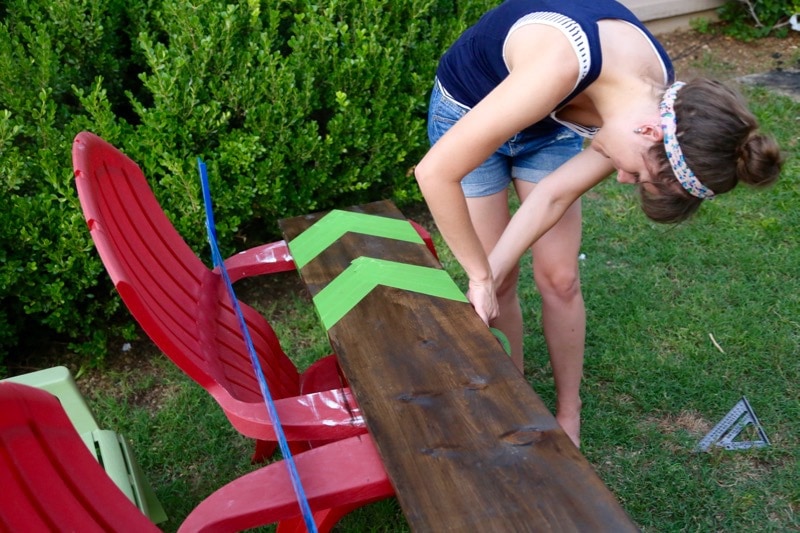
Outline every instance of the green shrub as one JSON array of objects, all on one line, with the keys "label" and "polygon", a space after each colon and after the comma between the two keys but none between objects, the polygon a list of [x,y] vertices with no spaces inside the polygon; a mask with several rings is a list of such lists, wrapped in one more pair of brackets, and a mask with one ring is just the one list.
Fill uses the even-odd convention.
[{"label": "green shrub", "polygon": [[81,130],[95,131],[140,164],[168,216],[200,257],[208,257],[195,159],[201,156],[208,165],[220,240],[225,253],[276,237],[278,218],[390,197],[400,205],[420,200],[411,169],[427,148],[424,116],[437,58],[454,37],[494,2],[483,0],[464,6],[449,0],[333,0],[320,4],[288,0],[265,4],[257,1],[99,0],[17,0],[0,4],[0,169],[3,191],[0,218],[0,364],[3,350],[20,346],[20,340],[57,334],[96,363],[102,358],[106,338],[131,325],[94,251],[73,186],[70,155],[72,138]]},{"label": "green shrub", "polygon": [[287,216],[391,196],[400,203],[419,199],[410,169],[427,145],[424,127],[426,101],[435,63],[444,46],[447,29],[434,23],[430,15],[447,12],[429,1],[380,2],[364,3],[348,0],[316,5],[288,1],[261,13],[257,3],[220,6],[215,2],[164,2],[150,32],[140,34],[139,43],[146,56],[148,69],[142,78],[151,102],[135,101],[136,114],[141,121],[129,146],[131,156],[158,182],[164,207],[173,217],[180,232],[194,243],[201,243],[203,235],[194,156],[202,156],[208,163],[222,240],[235,232],[258,233],[264,237],[277,235],[277,219]]},{"label": "green shrub", "polygon": [[[117,302],[109,299],[109,288],[100,284],[101,268],[93,254],[72,183],[70,164],[70,143],[80,120],[81,109],[71,87],[87,85],[97,74],[118,75],[128,69],[130,52],[120,27],[124,17],[116,2],[56,0],[45,2],[12,1],[4,3],[4,15],[0,27],[0,183],[2,190],[0,225],[0,297],[2,304],[0,315],[0,350],[17,345],[20,339],[39,339],[48,332],[64,336],[67,341],[77,341],[87,350],[99,347],[103,337],[101,324],[114,313]],[[107,96],[112,105],[120,105],[123,92],[119,88]]]},{"label": "green shrub", "polygon": [[772,34],[781,37],[785,37],[788,31],[788,20],[794,13],[800,13],[800,1],[794,0],[728,0],[718,11],[720,18],[725,24],[723,31],[728,35],[745,40],[763,37]]}]

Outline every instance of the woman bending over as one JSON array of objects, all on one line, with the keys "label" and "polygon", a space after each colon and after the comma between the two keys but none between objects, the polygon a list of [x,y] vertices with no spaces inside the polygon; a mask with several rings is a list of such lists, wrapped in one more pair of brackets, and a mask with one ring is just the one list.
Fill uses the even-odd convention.
[{"label": "woman bending over", "polygon": [[[662,46],[627,8],[612,0],[505,0],[465,32],[440,59],[429,110],[430,150],[416,168],[416,178],[437,226],[469,278],[468,298],[483,321],[505,332],[511,344],[513,362],[522,370],[522,316],[517,294],[520,257],[531,249],[534,278],[542,299],[542,325],[552,365],[557,394],[556,420],[578,446],[581,402],[579,392],[584,356],[585,310],[580,287],[578,261],[581,233],[581,196],[615,171],[619,183],[638,185],[645,214],[657,222],[678,222],[690,216],[703,202],[732,189],[739,182],[760,186],[772,183],[780,172],[781,154],[774,140],[759,133],[756,120],[736,93],[717,82],[701,79],[684,84],[674,80],[673,65]],[[508,203],[509,184],[520,198],[520,207],[512,218]]]}]

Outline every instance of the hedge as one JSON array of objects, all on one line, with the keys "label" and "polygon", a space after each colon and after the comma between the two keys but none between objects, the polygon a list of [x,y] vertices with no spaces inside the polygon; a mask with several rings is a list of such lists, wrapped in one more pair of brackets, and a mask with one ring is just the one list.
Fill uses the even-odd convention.
[{"label": "hedge", "polygon": [[221,245],[226,253],[278,236],[278,218],[390,197],[401,206],[421,200],[411,170],[426,149],[425,118],[427,99],[438,56],[457,34],[495,2],[486,0],[463,2],[438,0],[331,0],[318,4],[293,0],[272,2],[195,0],[14,0],[0,3],[0,226],[0,364],[31,347],[31,340],[59,341],[94,364],[101,363],[109,338],[134,332],[131,321],[115,293],[90,240],[73,184],[70,153],[73,137],[81,130],[93,131],[124,151],[141,166],[169,217],[193,249],[207,258],[196,158],[201,156],[208,165]]}]

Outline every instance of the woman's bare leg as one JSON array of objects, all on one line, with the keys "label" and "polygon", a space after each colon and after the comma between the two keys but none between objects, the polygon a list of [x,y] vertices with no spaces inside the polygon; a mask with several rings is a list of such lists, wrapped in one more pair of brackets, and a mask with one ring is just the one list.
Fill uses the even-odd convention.
[{"label": "woman's bare leg", "polygon": [[[561,220],[533,245],[533,260],[534,278],[542,299],[542,326],[551,361],[557,395],[556,419],[575,444],[580,445],[580,417],[581,403],[579,387],[582,380],[586,323],[585,308],[580,286],[578,259],[581,240],[581,222],[580,199],[564,215]],[[518,181],[517,187],[522,199],[536,186]]]},{"label": "woman's bare leg", "polygon": [[[585,335],[585,309],[580,287],[578,260],[581,237],[580,200],[565,213],[560,221],[533,246],[534,277],[542,298],[542,326],[553,370],[557,396],[556,419],[574,443],[580,445],[580,415],[581,403],[579,389],[582,376]],[[523,371],[523,329],[521,308],[517,293],[518,265],[507,277],[497,293],[500,315],[491,323],[508,337],[512,352],[512,359],[519,370]],[[485,250],[489,253],[495,246],[510,219],[507,190],[491,196],[467,199],[471,218]],[[516,181],[517,191],[522,202],[532,190],[535,185]]]}]

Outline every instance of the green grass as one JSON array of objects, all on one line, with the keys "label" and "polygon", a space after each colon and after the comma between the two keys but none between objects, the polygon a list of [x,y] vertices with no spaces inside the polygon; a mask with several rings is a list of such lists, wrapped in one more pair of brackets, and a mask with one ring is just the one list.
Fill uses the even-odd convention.
[{"label": "green grass", "polygon": [[[694,220],[675,227],[650,224],[640,211],[632,190],[608,180],[585,197],[582,277],[588,315],[583,410],[583,452],[643,531],[787,531],[800,529],[800,386],[800,194],[797,135],[800,104],[759,89],[747,92],[766,130],[774,132],[789,158],[780,183],[768,190],[755,192],[742,187],[704,206]],[[214,401],[162,358],[156,357],[154,377],[131,372],[104,376],[116,385],[92,396],[93,407],[104,424],[127,435],[171,519],[161,527],[172,532],[196,504],[215,489],[250,470],[251,443],[233,431]],[[330,350],[309,300],[298,294],[270,302],[252,302],[271,320],[288,353],[303,367]],[[762,450],[693,452],[694,446],[744,394],[749,398],[773,444]],[[549,407],[554,404],[553,382],[539,325],[540,301],[528,274],[520,286],[527,327],[525,343],[527,379]],[[396,501],[388,500],[356,511],[337,527],[344,532],[408,530]],[[463,284],[464,277],[438,235],[434,235],[446,269]]]},{"label": "green grass", "polygon": [[[800,527],[800,471],[797,466],[800,423],[800,253],[796,143],[797,103],[757,90],[750,97],[766,129],[775,133],[790,158],[779,184],[770,190],[754,192],[743,187],[705,206],[694,220],[673,228],[646,223],[627,190],[610,182],[602,185],[584,202],[585,224],[582,273],[588,316],[583,443],[586,455],[635,520],[645,531],[786,531]],[[693,446],[744,395],[748,396],[773,444],[768,450],[692,454]]]}]

